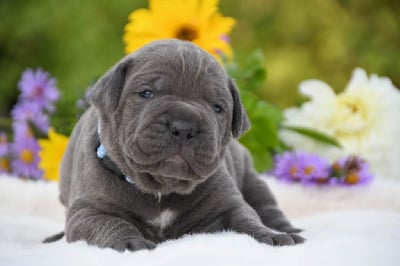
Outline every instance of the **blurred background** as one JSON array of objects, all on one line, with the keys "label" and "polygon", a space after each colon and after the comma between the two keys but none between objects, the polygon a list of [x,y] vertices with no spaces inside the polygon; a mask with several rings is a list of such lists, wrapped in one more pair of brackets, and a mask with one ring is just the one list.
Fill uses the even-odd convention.
[{"label": "blurred background", "polygon": [[[400,0],[304,0],[300,1],[284,0],[221,0],[219,7],[222,14],[236,19],[237,23],[231,35],[231,41],[237,62],[246,61],[246,56],[257,47],[264,51],[268,77],[263,90],[258,92],[260,97],[282,108],[297,104],[299,100],[297,89],[299,82],[305,79],[316,78],[326,81],[337,91],[341,91],[349,80],[352,70],[358,66],[363,67],[368,72],[390,77],[396,87],[400,88]],[[0,117],[7,117],[18,96],[17,84],[24,69],[41,67],[57,79],[62,96],[58,104],[58,116],[65,117],[65,121],[58,121],[57,129],[65,134],[69,134],[70,126],[65,126],[75,119],[77,111],[76,100],[84,95],[86,88],[124,55],[123,33],[129,14],[135,9],[148,6],[147,0],[125,0],[113,1],[105,0],[89,1],[71,0],[67,1],[47,0],[0,0]],[[9,128],[8,122],[1,119],[0,129]]]}]

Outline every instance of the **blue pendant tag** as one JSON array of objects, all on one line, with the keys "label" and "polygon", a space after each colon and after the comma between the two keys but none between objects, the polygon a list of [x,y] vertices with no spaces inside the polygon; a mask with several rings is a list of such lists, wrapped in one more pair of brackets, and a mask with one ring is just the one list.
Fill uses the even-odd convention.
[{"label": "blue pendant tag", "polygon": [[106,151],[105,147],[101,144],[100,145],[97,149],[97,154],[98,158],[103,159],[104,159],[104,158],[106,155]]}]

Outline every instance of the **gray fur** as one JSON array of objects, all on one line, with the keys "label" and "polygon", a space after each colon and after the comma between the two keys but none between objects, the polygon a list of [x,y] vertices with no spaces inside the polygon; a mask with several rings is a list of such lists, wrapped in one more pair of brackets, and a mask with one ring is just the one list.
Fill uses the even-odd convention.
[{"label": "gray fur", "polygon": [[[250,235],[260,242],[275,245],[290,245],[303,242],[303,238],[295,233],[300,231],[291,226],[277,206],[273,196],[264,182],[259,179],[253,168],[249,153],[232,137],[238,137],[249,129],[249,122],[233,81],[229,79],[216,60],[192,43],[175,40],[156,41],[123,58],[97,82],[92,93],[92,105],[81,118],[74,129],[62,163],[60,187],[62,203],[67,207],[66,236],[68,242],[84,240],[90,244],[104,248],[108,247],[121,251],[154,248],[157,243],[190,233],[211,232],[230,230]],[[99,144],[97,135],[99,124],[101,130],[100,139],[111,159],[125,175],[131,176],[136,184],[131,184],[120,179],[97,158],[96,149]],[[167,209],[171,219],[160,229],[161,213],[166,214]],[[146,89],[154,92],[154,98],[144,98],[138,93]],[[222,106],[223,111],[219,113],[213,109],[215,104]]]}]

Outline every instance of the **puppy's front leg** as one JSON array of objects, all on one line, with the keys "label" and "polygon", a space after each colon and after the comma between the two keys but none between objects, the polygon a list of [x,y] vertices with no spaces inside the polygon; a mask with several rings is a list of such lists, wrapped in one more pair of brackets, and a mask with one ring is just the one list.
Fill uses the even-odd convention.
[{"label": "puppy's front leg", "polygon": [[242,190],[243,195],[245,200],[249,205],[253,207],[260,217],[264,225],[278,231],[289,233],[298,233],[303,230],[293,227],[291,224],[280,209],[279,209],[275,198],[268,187],[265,182],[260,179],[256,174],[251,172],[245,177],[244,184]]},{"label": "puppy's front leg", "polygon": [[83,240],[89,244],[98,246],[102,248],[111,248],[121,252],[128,250],[133,251],[143,249],[151,249],[155,247],[155,243],[144,238],[143,236],[133,223],[130,222],[109,212],[108,213],[100,210],[95,205],[83,200],[76,200],[69,209],[67,214],[66,233],[66,237],[68,242]]},{"label": "puppy's front leg", "polygon": [[304,239],[300,236],[296,234],[292,233],[289,234],[285,233],[279,233],[265,226],[262,222],[257,214],[248,204],[244,202],[240,204],[235,208],[231,209],[228,213],[228,217],[229,228],[237,232],[244,233],[249,235],[253,237],[260,242],[265,243],[271,245],[276,245],[280,246],[287,245],[292,245],[304,242]]},{"label": "puppy's front leg", "polygon": [[270,190],[267,185],[259,176],[255,171],[252,164],[251,159],[248,153],[246,153],[245,162],[245,168],[246,170],[243,179],[243,184],[241,188],[241,191],[245,200],[257,213],[260,217],[264,225],[275,230],[288,233],[298,233],[303,230],[293,227],[289,221],[278,207],[277,202],[273,194]]}]

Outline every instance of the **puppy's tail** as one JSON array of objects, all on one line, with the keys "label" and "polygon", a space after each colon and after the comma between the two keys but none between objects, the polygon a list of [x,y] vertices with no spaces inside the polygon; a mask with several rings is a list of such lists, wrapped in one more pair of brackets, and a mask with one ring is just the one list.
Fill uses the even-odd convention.
[{"label": "puppy's tail", "polygon": [[48,237],[43,240],[42,243],[51,243],[59,240],[63,238],[65,234],[65,232],[61,232],[59,233],[58,233],[54,235]]}]

